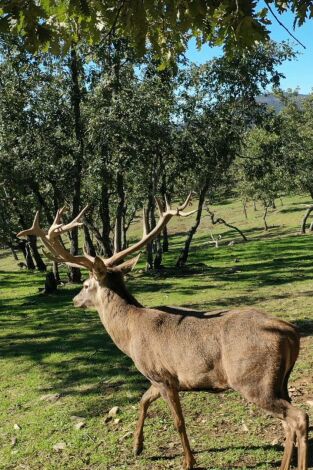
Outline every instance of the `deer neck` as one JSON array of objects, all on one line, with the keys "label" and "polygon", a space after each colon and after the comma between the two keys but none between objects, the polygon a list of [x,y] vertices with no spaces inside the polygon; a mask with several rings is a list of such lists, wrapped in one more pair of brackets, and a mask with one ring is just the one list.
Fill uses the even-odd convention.
[{"label": "deer neck", "polygon": [[[128,291],[123,281],[119,280],[119,282],[108,282],[107,286],[100,289],[98,296],[97,309],[101,320],[108,333],[119,349],[129,356],[129,346],[131,338],[130,327],[133,321],[133,311],[135,307],[143,307]],[[115,279],[111,279],[111,281],[115,281]]]}]

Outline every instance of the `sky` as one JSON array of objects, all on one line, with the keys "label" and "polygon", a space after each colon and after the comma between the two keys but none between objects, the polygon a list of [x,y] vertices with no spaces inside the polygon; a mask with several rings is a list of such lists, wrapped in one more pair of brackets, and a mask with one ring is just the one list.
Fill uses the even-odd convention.
[{"label": "sky", "polygon": [[[289,88],[294,89],[299,87],[299,92],[305,94],[310,93],[313,88],[313,19],[309,20],[302,26],[293,30],[293,17],[292,13],[287,13],[281,16],[277,15],[282,22],[293,34],[300,41],[307,47],[304,49],[293,40],[290,36],[276,21],[269,11],[269,18],[272,22],[272,25],[269,25],[270,35],[273,40],[277,41],[288,40],[293,44],[296,51],[298,51],[298,56],[294,61],[286,62],[278,69],[287,77],[281,80],[281,87],[284,91]],[[189,44],[187,55],[189,59],[199,64],[203,63],[213,58],[222,54],[222,48],[214,48],[204,45],[199,52],[195,46],[195,42],[193,39]],[[260,10],[264,5],[260,0],[259,5]]]}]

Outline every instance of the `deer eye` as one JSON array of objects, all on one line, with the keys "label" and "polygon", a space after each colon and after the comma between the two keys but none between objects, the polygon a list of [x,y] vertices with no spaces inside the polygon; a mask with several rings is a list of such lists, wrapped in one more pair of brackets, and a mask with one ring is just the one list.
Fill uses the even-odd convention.
[{"label": "deer eye", "polygon": [[87,289],[88,289],[88,285],[84,285],[84,288]]}]

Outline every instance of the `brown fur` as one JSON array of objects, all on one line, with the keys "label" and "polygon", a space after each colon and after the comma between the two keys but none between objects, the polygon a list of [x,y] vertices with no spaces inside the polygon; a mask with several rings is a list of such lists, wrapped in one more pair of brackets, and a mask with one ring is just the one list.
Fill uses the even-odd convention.
[{"label": "brown fur", "polygon": [[189,444],[178,394],[179,391],[205,390],[214,392],[229,389],[237,390],[249,401],[258,405],[283,421],[286,434],[286,445],[281,470],[289,470],[294,443],[298,439],[298,470],[307,470],[307,441],[308,419],[307,415],[290,404],[287,387],[287,381],[298,355],[299,349],[299,335],[295,325],[270,317],[261,311],[251,308],[205,312],[171,307],[143,308],[127,290],[121,272],[132,268],[131,262],[116,268],[107,268],[100,259],[96,258],[93,275],[85,282],[82,290],[74,299],[74,305],[78,307],[95,307],[99,313],[102,323],[117,346],[132,359],[140,372],[151,382],[151,386],[141,399],[140,414],[135,434],[134,452],[137,456],[143,449],[143,425],[149,405],[161,396],[167,401],[173,416],[175,425],[180,435],[184,451],[184,469],[192,469],[195,463]]}]

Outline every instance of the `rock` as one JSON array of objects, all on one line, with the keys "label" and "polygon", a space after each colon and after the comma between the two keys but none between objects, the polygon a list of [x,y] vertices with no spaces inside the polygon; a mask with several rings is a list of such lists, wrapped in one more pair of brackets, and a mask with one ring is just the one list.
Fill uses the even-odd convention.
[{"label": "rock", "polygon": [[56,444],[53,447],[53,448],[55,451],[59,452],[65,449],[66,447],[66,443],[64,442],[60,442]]},{"label": "rock", "polygon": [[15,430],[21,430],[21,428],[16,422],[13,427],[14,427]]},{"label": "rock", "polygon": [[74,429],[79,430],[86,426],[86,423],[83,421],[78,421],[78,422],[74,424]]},{"label": "rock", "polygon": [[272,446],[275,446],[279,444],[279,439],[277,438],[275,438],[271,443]]},{"label": "rock", "polygon": [[115,423],[116,425],[120,423],[121,419],[120,418],[116,418],[114,421],[114,425]]},{"label": "rock", "polygon": [[313,407],[313,399],[310,399],[306,401],[306,405],[307,404],[312,407]]},{"label": "rock", "polygon": [[56,393],[57,394],[47,394],[40,397],[40,401],[55,402],[60,398],[60,394]]},{"label": "rock", "polygon": [[114,407],[109,411],[108,416],[112,418],[116,416],[117,415],[119,411],[119,408],[120,407],[116,406]]},{"label": "rock", "polygon": [[242,425],[242,431],[245,432],[249,432],[249,430],[246,424],[243,422]]},{"label": "rock", "polygon": [[11,440],[11,446],[14,447],[17,443],[17,438],[15,437],[14,436]]},{"label": "rock", "polygon": [[69,417],[71,418],[70,419],[74,421],[76,420],[79,421],[84,421],[85,419],[84,417],[76,416],[77,415],[73,415]]}]

